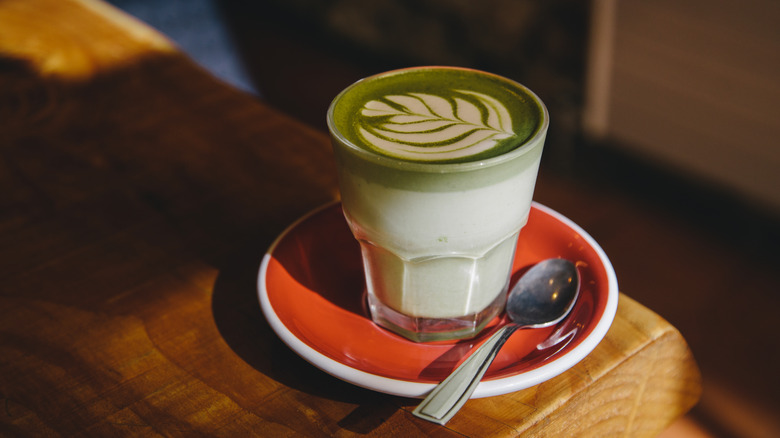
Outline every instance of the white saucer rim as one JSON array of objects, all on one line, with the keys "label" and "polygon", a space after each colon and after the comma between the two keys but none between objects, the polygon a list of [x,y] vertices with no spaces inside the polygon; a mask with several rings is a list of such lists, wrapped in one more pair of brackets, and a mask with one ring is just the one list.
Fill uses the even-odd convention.
[{"label": "white saucer rim", "polygon": [[[275,312],[270,302],[265,285],[268,265],[276,248],[284,238],[301,223],[320,212],[340,202],[336,200],[320,206],[303,215],[282,231],[268,248],[259,267],[257,288],[260,305],[264,315],[272,329],[283,342],[297,354],[316,367],[339,379],[364,388],[392,395],[404,397],[422,398],[436,386],[432,383],[414,382],[380,376],[348,366],[321,353],[304,342],[293,334]],[[551,216],[576,232],[594,249],[606,271],[608,288],[607,301],[603,314],[589,334],[574,348],[535,369],[505,377],[482,381],[474,391],[472,398],[488,397],[510,393],[537,385],[561,374],[575,365],[593,351],[605,336],[615,317],[619,296],[616,274],[613,267],[606,254],[594,239],[578,225],[553,209],[534,201],[533,206]]]}]

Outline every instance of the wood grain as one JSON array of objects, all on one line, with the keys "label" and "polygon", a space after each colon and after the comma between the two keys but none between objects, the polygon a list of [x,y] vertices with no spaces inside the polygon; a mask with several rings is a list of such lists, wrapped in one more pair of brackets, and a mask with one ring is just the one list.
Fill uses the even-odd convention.
[{"label": "wood grain", "polygon": [[516,436],[627,434],[652,437],[697,402],[700,390],[698,369],[679,332],[648,309],[621,295],[618,316],[604,342],[574,369],[539,386],[505,396],[473,400],[445,428],[424,422],[409,414],[417,401],[379,394],[344,383],[308,365],[277,339],[263,318],[255,297],[255,278],[261,256],[278,232],[304,212],[338,196],[328,137],[287,118],[266,105],[215,80],[154,31],[97,1],[75,0],[0,1],[0,306],[0,435],[15,436],[349,436]]}]

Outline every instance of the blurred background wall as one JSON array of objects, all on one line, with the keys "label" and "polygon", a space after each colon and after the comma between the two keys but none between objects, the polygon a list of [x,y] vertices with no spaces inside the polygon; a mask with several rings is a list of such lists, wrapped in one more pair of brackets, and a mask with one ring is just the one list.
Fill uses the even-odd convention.
[{"label": "blurred background wall", "polygon": [[586,103],[582,111],[585,133],[599,141],[608,141],[615,147],[623,147],[678,171],[688,173],[739,196],[743,196],[776,212],[780,211],[780,23],[780,2],[773,0],[672,0],[636,1],[599,0],[592,3],[592,20],[587,66]]}]

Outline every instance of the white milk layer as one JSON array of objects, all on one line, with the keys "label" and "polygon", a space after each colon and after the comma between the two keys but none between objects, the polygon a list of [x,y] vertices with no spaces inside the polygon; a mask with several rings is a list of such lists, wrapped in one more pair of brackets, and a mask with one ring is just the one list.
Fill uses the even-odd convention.
[{"label": "white milk layer", "polygon": [[340,166],[340,179],[343,207],[355,235],[361,244],[370,293],[397,312],[414,317],[452,318],[476,313],[486,308],[505,290],[511,270],[517,234],[527,220],[541,152],[539,146],[513,166],[506,178],[487,185],[479,183],[480,176],[475,176],[475,186],[454,191],[421,191],[383,184],[372,176],[370,181],[361,171],[353,172],[354,166]]}]

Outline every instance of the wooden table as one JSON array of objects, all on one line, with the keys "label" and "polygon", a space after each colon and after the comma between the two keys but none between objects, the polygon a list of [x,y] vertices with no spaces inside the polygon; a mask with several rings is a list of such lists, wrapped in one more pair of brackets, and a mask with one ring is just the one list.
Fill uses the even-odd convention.
[{"label": "wooden table", "polygon": [[623,295],[611,330],[595,351],[571,370],[541,385],[504,396],[471,400],[445,428],[417,419],[409,413],[418,402],[364,390],[329,376],[300,359],[275,336],[258,308],[255,289],[256,271],[265,249],[285,226],[311,208],[338,197],[328,138],[212,78],[151,29],[96,0],[7,0],[0,2],[0,356],[0,435],[320,436],[362,434],[381,436],[464,436],[655,435],[697,402],[700,392],[699,371],[680,333],[651,311]]}]

